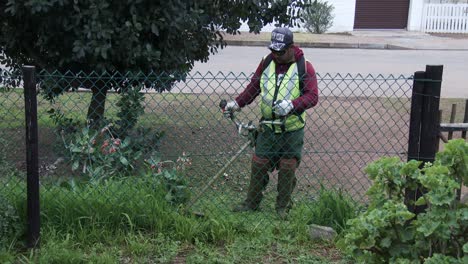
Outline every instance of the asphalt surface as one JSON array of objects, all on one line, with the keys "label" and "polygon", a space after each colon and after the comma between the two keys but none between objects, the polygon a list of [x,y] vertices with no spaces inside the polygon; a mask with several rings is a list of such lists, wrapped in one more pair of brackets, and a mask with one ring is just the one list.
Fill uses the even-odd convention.
[{"label": "asphalt surface", "polygon": [[[468,98],[468,76],[466,72],[466,61],[468,61],[468,50],[399,50],[377,49],[335,49],[313,48],[302,48],[307,59],[312,62],[317,72],[321,76],[331,75],[340,78],[339,76],[370,76],[371,79],[375,77],[390,79],[402,77],[408,79],[417,71],[424,71],[427,65],[443,65],[444,69],[441,92],[441,96],[445,98]],[[215,77],[221,80],[226,80],[218,86],[208,87],[212,89],[225,89],[227,92],[237,94],[246,86],[248,77],[256,68],[262,57],[268,53],[266,46],[262,47],[242,46],[229,46],[212,56],[207,63],[197,62],[191,73],[194,78],[201,77],[208,79]],[[197,91],[200,87],[189,87]],[[236,81],[226,81],[234,78]]]},{"label": "asphalt surface", "polygon": [[[443,65],[444,69],[441,96],[448,98],[468,98],[468,76],[466,72],[466,61],[468,61],[468,34],[440,34],[436,35],[402,30],[388,30],[384,31],[356,31],[345,34],[311,34],[312,41],[296,41],[307,57],[313,64],[319,74],[360,74],[364,76],[368,75],[399,76],[409,77],[417,71],[424,71],[427,65]],[[208,63],[201,63],[197,62],[191,74],[198,72],[202,74],[209,72],[215,75],[220,72],[224,74],[233,73],[237,75],[243,73],[247,75],[255,70],[262,56],[267,53],[268,40],[260,40],[258,35],[243,32],[240,36],[232,36],[226,37],[228,46],[217,54],[210,56]],[[239,87],[229,87],[235,94],[244,84]]]}]

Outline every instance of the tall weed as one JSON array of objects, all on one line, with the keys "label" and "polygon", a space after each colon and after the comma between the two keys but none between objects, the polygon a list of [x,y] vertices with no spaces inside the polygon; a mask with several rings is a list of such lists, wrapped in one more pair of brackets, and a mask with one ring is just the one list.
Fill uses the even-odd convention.
[{"label": "tall weed", "polygon": [[359,206],[352,198],[347,196],[340,191],[329,190],[322,186],[319,193],[318,199],[309,206],[310,210],[310,217],[309,224],[314,224],[332,227],[334,229],[339,233],[345,229],[347,220],[354,218],[357,215]]},{"label": "tall weed", "polygon": [[20,219],[15,207],[6,199],[0,194],[0,248],[5,248],[10,246],[9,243],[15,239],[15,237],[19,235],[22,230],[20,223]]}]

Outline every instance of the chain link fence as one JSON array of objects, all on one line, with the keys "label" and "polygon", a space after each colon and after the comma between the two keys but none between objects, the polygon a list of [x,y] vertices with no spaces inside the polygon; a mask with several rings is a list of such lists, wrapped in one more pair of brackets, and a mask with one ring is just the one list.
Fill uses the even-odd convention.
[{"label": "chain link fence", "polygon": [[[163,175],[171,186],[166,199],[179,202],[197,198],[193,205],[194,210],[209,210],[214,207],[227,212],[245,198],[250,176],[250,163],[253,150],[247,147],[217,179],[213,178],[240,149],[248,139],[239,134],[234,124],[224,116],[218,104],[222,99],[234,99],[249,82],[252,75],[243,73],[192,73],[187,75],[143,73],[79,74],[43,71],[37,74],[38,88],[39,155],[41,191],[48,192],[47,184],[59,185],[70,180],[93,180],[114,177],[125,177],[128,184],[136,177]],[[365,193],[371,183],[362,169],[369,163],[383,156],[398,156],[406,160],[412,85],[414,78],[403,76],[332,74],[318,74],[319,102],[317,106],[308,110],[305,129],[303,158],[296,174],[298,181],[293,196],[295,204],[314,200],[321,188],[340,190],[359,201],[366,201]],[[0,194],[23,178],[26,169],[25,158],[24,100],[20,76],[3,72],[0,88],[0,163]],[[256,124],[260,120],[259,98],[236,115],[239,121]],[[277,172],[272,172],[262,207],[273,211],[276,192]],[[178,172],[174,174],[163,172],[168,170]]]}]

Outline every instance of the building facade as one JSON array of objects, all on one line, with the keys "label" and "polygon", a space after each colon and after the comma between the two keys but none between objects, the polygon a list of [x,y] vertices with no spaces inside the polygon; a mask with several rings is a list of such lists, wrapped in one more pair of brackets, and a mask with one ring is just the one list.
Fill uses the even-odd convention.
[{"label": "building facade", "polygon": [[[390,30],[427,31],[427,20],[428,16],[427,7],[429,4],[444,5],[457,5],[458,10],[461,5],[467,6],[463,11],[456,11],[454,6],[452,11],[439,11],[441,17],[446,17],[449,15],[456,16],[461,22],[468,13],[468,0],[372,0],[326,0],[329,4],[333,5],[334,9],[333,13],[334,17],[333,24],[328,33],[350,32],[356,30]],[[267,25],[261,30],[267,32],[273,29],[275,25]],[[244,23],[241,28],[241,31],[248,31],[248,26]],[[296,31],[305,31],[305,28],[295,28]],[[453,24],[460,23],[451,21],[444,24]],[[438,12],[431,12],[432,16]],[[459,29],[464,26],[458,26]]]}]

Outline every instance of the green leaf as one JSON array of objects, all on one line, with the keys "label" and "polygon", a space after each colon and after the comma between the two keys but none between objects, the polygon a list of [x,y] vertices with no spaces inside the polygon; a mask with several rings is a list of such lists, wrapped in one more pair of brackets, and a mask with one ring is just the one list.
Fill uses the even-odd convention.
[{"label": "green leaf", "polygon": [[103,49],[100,50],[101,54],[101,56],[103,59],[107,59],[107,50],[103,48]]},{"label": "green leaf", "polygon": [[123,141],[122,143],[121,141],[121,148],[125,148],[129,146],[131,141],[130,137],[126,137]]},{"label": "green leaf", "polygon": [[384,238],[380,241],[380,243],[381,247],[385,248],[389,248],[391,245],[391,239],[390,237],[386,237]]},{"label": "green leaf", "polygon": [[82,148],[78,146],[72,146],[70,150],[72,151],[70,152],[76,153],[80,153],[82,152]]},{"label": "green leaf", "polygon": [[124,166],[128,166],[129,164],[128,160],[123,156],[120,157],[120,161]]},{"label": "green leaf", "polygon": [[159,31],[158,27],[154,24],[151,24],[151,32],[157,36],[159,36]]},{"label": "green leaf", "polygon": [[72,170],[75,171],[77,168],[78,170],[79,165],[79,161],[74,161],[76,162],[73,162],[72,166]]},{"label": "green leaf", "polygon": [[434,233],[435,230],[439,227],[441,223],[437,221],[432,221],[430,222],[425,222],[425,224],[424,226],[420,226],[417,230],[422,233],[425,237],[429,237],[430,235]]},{"label": "green leaf", "polygon": [[426,199],[425,200],[424,196],[420,196],[422,197],[419,197],[417,201],[415,203],[416,206],[420,206],[425,205],[427,204]]}]

